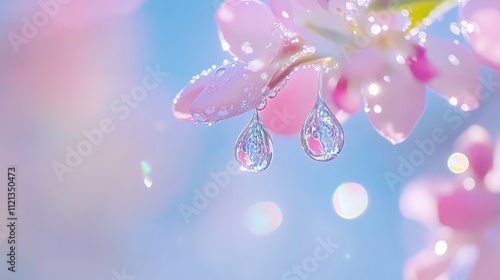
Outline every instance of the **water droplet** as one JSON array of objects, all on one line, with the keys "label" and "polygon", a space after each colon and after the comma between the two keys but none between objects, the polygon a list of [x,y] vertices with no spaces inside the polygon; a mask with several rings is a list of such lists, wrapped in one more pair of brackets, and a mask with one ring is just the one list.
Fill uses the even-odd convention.
[{"label": "water droplet", "polygon": [[335,116],[326,106],[322,100],[318,98],[318,101],[313,109],[307,118],[302,130],[301,135],[302,147],[311,158],[320,161],[328,161],[334,159],[342,150],[344,142],[344,135],[342,127],[340,123]]},{"label": "water droplet", "polygon": [[223,117],[228,115],[230,110],[229,107],[225,106],[223,107],[218,111],[217,116],[219,117]]},{"label": "water droplet", "polygon": [[209,85],[206,90],[208,93],[212,93],[218,88],[214,85]]},{"label": "water droplet", "polygon": [[240,134],[235,145],[235,156],[243,171],[254,173],[258,173],[267,169],[271,162],[273,154],[273,144],[268,131],[262,124],[259,119],[257,111],[255,111],[250,121]]},{"label": "water droplet", "polygon": [[227,68],[223,67],[220,68],[216,70],[218,71],[215,71],[214,76],[215,77],[217,78],[218,77],[222,76],[227,70]]},{"label": "water droplet", "polygon": [[264,96],[261,100],[260,104],[258,105],[257,110],[262,110],[266,108],[267,104],[267,98],[265,97]]},{"label": "water droplet", "polygon": [[200,114],[196,113],[192,114],[192,115],[195,121],[200,122],[204,122],[208,119],[206,117]]},{"label": "water droplet", "polygon": [[328,108],[322,99],[321,94],[322,84],[323,86],[322,78],[325,72],[323,69],[319,75],[319,85],[318,98],[316,104],[308,116],[303,126],[301,133],[301,140],[302,146],[306,153],[312,158],[319,161],[328,161],[334,159],[342,150],[344,143],[344,133],[340,123],[332,112]]},{"label": "water droplet", "polygon": [[250,108],[248,104],[247,105],[247,101],[243,100],[245,101],[242,101],[241,108],[245,110],[248,110]]},{"label": "water droplet", "polygon": [[215,111],[215,107],[211,106],[213,107],[207,107],[205,110],[205,111],[207,114],[208,115],[212,115]]},{"label": "water droplet", "polygon": [[303,53],[306,54],[314,54],[316,52],[316,48],[312,45],[304,45],[302,48]]}]

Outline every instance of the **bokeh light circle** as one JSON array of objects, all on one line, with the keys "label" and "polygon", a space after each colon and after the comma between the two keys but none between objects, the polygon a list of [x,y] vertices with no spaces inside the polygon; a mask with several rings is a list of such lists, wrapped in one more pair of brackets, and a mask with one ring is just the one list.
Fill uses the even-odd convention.
[{"label": "bokeh light circle", "polygon": [[436,255],[443,255],[447,252],[448,246],[446,242],[447,241],[439,240],[435,245],[435,251]]},{"label": "bokeh light circle", "polygon": [[281,210],[278,205],[272,202],[260,202],[253,205],[247,210],[245,222],[247,229],[253,233],[260,236],[267,235],[273,232],[281,225],[283,218]]},{"label": "bokeh light circle", "polygon": [[454,153],[449,157],[448,162],[448,167],[453,173],[458,174],[465,172],[468,168],[469,166],[469,162],[468,157],[461,153]]},{"label": "bokeh light circle", "polygon": [[363,214],[366,210],[368,206],[368,195],[365,189],[362,185],[355,183],[346,183],[339,186],[336,190],[333,196],[333,205],[336,212],[339,216],[345,219],[354,219],[358,217]]}]

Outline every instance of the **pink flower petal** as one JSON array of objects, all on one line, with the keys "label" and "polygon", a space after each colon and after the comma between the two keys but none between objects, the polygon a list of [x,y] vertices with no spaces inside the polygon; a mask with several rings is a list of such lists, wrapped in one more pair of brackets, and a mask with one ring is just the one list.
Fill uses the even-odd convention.
[{"label": "pink flower petal", "polygon": [[319,56],[331,56],[338,60],[344,58],[343,49],[339,46],[345,43],[352,36],[353,31],[349,26],[346,19],[336,11],[332,12],[323,8],[316,0],[270,0],[270,6],[275,15],[284,26],[290,30],[297,33],[308,42],[315,46],[316,52]]},{"label": "pink flower petal", "polygon": [[457,151],[466,155],[469,161],[469,168],[473,173],[475,178],[479,180],[483,180],[487,173],[492,169],[493,163],[493,143],[489,134],[483,127],[476,125],[467,129],[457,140],[455,146]]},{"label": "pink flower petal", "polygon": [[[192,116],[189,109],[191,104],[203,91],[208,84],[212,83],[215,79],[214,75],[211,73],[207,75],[202,75],[198,78],[191,81],[182,91],[178,93],[174,100],[172,109],[174,115],[177,119],[191,121],[195,121]],[[213,72],[216,73],[217,71]]]},{"label": "pink flower petal", "polygon": [[259,115],[263,124],[271,131],[277,133],[285,135],[294,135],[300,133],[303,124],[315,103],[317,96],[318,73],[312,68],[301,69],[291,75],[290,79],[282,90],[278,94],[275,98],[269,100],[267,106]]},{"label": "pink flower petal", "polygon": [[[405,218],[417,221],[429,228],[434,228],[439,225],[437,202],[438,194],[442,193],[452,188],[453,186],[447,178],[437,177],[424,177],[411,182],[406,185],[400,197],[399,206],[402,214]],[[400,165],[398,172],[402,174],[413,172],[408,166]]]},{"label": "pink flower petal", "polygon": [[386,64],[385,53],[377,48],[367,48],[351,55],[347,63],[342,69],[342,77],[339,81],[332,95],[335,106],[343,110],[348,113],[352,114],[356,112],[361,108],[363,99],[361,93],[363,85],[369,85],[382,78],[384,73]]},{"label": "pink flower petal", "polygon": [[478,99],[481,87],[479,77],[479,65],[470,53],[463,47],[451,41],[439,38],[429,37],[425,44],[428,59],[437,70],[437,74],[435,78],[429,81],[429,86],[433,89],[440,95],[447,99],[453,105],[457,105],[466,111],[477,108],[479,104]]},{"label": "pink flower petal", "polygon": [[247,62],[254,60],[266,64],[272,61],[279,51],[281,47],[284,34],[282,30],[278,28],[276,19],[268,6],[259,1],[251,0],[227,0],[221,5],[216,14],[216,19],[219,29],[220,39],[224,50],[229,51],[241,60]]},{"label": "pink flower petal", "polygon": [[[466,244],[467,238],[452,231],[444,231],[439,233],[439,235],[432,244],[407,261],[404,271],[404,279],[411,280],[434,280],[441,276],[446,274],[460,249]],[[435,245],[437,241],[443,241],[447,243],[447,248],[445,252],[436,252]]]},{"label": "pink flower petal", "polygon": [[329,9],[329,2],[331,1],[327,0],[316,0],[316,1],[318,4],[319,5],[324,9]]},{"label": "pink flower petal", "polygon": [[495,144],[494,154],[493,156],[494,158],[493,167],[485,177],[484,181],[485,181],[486,188],[492,192],[499,193],[500,193],[500,140],[498,140]]},{"label": "pink flower petal", "polygon": [[237,61],[214,73],[216,79],[211,83],[207,84],[205,88],[193,102],[190,107],[190,111],[195,121],[202,122],[217,122],[243,113],[257,107],[261,102],[268,90],[266,85],[277,69],[274,65],[269,65],[259,70],[253,69],[242,62]]},{"label": "pink flower petal", "polygon": [[346,78],[350,81],[354,83],[371,83],[382,78],[385,73],[387,57],[385,52],[380,49],[376,47],[370,47],[361,50],[351,55],[346,65],[342,69],[342,76]]},{"label": "pink flower petal", "polygon": [[416,80],[406,65],[401,65],[397,64],[391,73],[377,83],[367,85],[362,89],[366,98],[366,110],[369,118],[378,132],[392,143],[395,144],[403,142],[412,131],[420,117],[425,106],[425,85]]},{"label": "pink flower petal", "polygon": [[332,95],[332,99],[335,106],[341,109],[350,114],[357,112],[361,108],[363,99],[362,100],[361,89],[356,85],[350,85],[348,80],[345,78],[341,78],[333,91]]},{"label": "pink flower petal", "polygon": [[467,28],[468,32],[466,36],[476,57],[480,63],[484,64],[500,72],[500,48],[497,47],[500,45],[500,22],[500,1],[482,0],[474,0],[472,1],[467,1],[467,3],[462,9],[460,17],[468,23]]},{"label": "pink flower petal", "polygon": [[478,248],[480,252],[479,257],[472,272],[471,272],[468,279],[495,280],[500,279],[500,266],[498,262],[500,259],[500,231],[498,227],[485,231],[482,235],[477,243]]},{"label": "pink flower petal", "polygon": [[458,189],[454,192],[440,198],[438,202],[439,218],[442,224],[451,228],[458,230],[478,230],[483,228],[499,218],[500,214],[500,195],[493,194],[483,189],[476,188],[470,191],[463,189]]},{"label": "pink flower petal", "polygon": [[407,261],[404,272],[404,279],[411,280],[433,280],[438,279],[439,276],[446,273],[449,267],[453,260],[454,254],[446,254],[442,256],[438,255],[434,252],[433,248],[427,248],[422,251],[408,261]]},{"label": "pink flower petal", "polygon": [[300,28],[296,24],[294,20],[294,15],[292,7],[292,2],[296,2],[304,9],[316,9],[321,8],[325,4],[320,2],[326,2],[319,0],[320,1],[312,0],[269,0],[269,5],[276,18],[288,29],[294,32],[298,32]]},{"label": "pink flower petal", "polygon": [[422,82],[427,82],[433,78],[438,74],[438,70],[431,64],[427,58],[426,53],[426,49],[418,45],[415,48],[415,52],[407,60],[408,65],[414,76],[418,80]]}]

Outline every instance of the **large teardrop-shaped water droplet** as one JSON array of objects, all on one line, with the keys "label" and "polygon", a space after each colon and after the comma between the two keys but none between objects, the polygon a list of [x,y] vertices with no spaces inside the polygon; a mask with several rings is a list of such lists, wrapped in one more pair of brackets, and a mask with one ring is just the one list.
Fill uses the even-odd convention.
[{"label": "large teardrop-shaped water droplet", "polygon": [[243,171],[254,173],[258,173],[264,171],[270,165],[273,154],[273,144],[269,133],[265,127],[262,124],[259,119],[257,111],[255,111],[253,117],[239,136],[235,146],[235,156]]},{"label": "large teardrop-shaped water droplet", "polygon": [[302,147],[311,158],[320,161],[328,161],[334,159],[342,150],[344,143],[344,133],[340,123],[332,112],[327,108],[322,99],[318,98],[316,105],[308,116],[302,128],[301,137]]},{"label": "large teardrop-shaped water droplet", "polygon": [[335,116],[329,109],[324,102],[322,98],[323,85],[323,78],[329,71],[328,67],[322,66],[319,70],[318,95],[316,104],[308,116],[303,126],[301,133],[301,139],[302,147],[311,158],[320,161],[328,161],[334,159],[342,150],[344,143],[344,133],[341,125]]}]

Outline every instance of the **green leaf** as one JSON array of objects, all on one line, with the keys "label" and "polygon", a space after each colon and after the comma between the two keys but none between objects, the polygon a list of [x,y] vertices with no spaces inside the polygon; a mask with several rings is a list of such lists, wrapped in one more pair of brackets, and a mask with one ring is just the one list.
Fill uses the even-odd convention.
[{"label": "green leaf", "polygon": [[376,10],[380,10],[387,9],[394,10],[400,12],[404,10],[408,11],[408,17],[409,23],[408,30],[411,30],[423,24],[424,20],[428,18],[432,19],[432,15],[440,11],[447,11],[447,9],[440,10],[443,8],[448,8],[452,6],[458,2],[455,0],[392,0],[394,1],[386,0],[374,0],[370,6],[370,9]]}]

